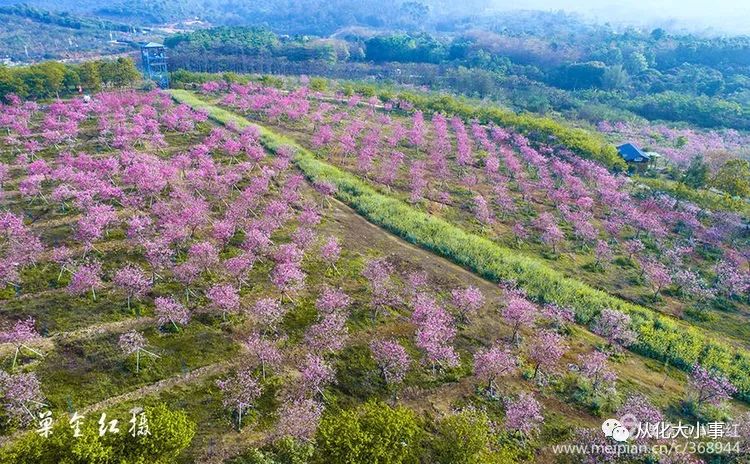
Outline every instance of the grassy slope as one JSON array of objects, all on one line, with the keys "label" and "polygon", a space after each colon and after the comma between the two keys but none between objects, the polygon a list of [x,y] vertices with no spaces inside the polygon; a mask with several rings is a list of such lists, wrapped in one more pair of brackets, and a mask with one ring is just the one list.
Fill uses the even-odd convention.
[{"label": "grassy slope", "polygon": [[[181,334],[164,334],[152,329],[145,329],[150,344],[167,356],[156,362],[146,359],[140,375],[132,375],[132,358],[124,363],[114,347],[117,334],[138,326],[139,331],[154,324],[152,317],[134,318],[124,311],[122,296],[105,290],[93,305],[89,298],[69,297],[62,289],[68,280],[56,281],[57,273],[43,264],[22,279],[25,295],[13,309],[5,305],[18,300],[11,295],[0,307],[4,310],[0,315],[15,318],[19,310],[47,321],[51,337],[45,337],[47,359],[22,358],[23,368],[37,370],[56,410],[70,408],[69,398],[91,418],[102,410],[113,416],[126,414],[130,407],[166,403],[170,408],[183,410],[200,426],[191,447],[174,462],[215,462],[223,452],[233,456],[261,442],[274,420],[276,383],[265,385],[266,393],[242,433],[233,432],[230,415],[223,408],[215,380],[225,375],[231,367],[225,360],[238,358],[238,344],[232,343],[245,329],[242,324],[219,328],[210,319],[193,321]],[[305,265],[311,290],[326,284],[340,286],[354,298],[356,309],[349,328],[354,333],[350,345],[336,361],[338,380],[330,393],[333,407],[346,407],[367,397],[388,398],[388,392],[365,362],[368,342],[375,337],[397,337],[418,357],[405,312],[373,325],[367,310],[369,300],[360,272],[366,258],[385,254],[396,261],[400,270],[426,270],[437,292],[444,297],[450,289],[470,284],[480,287],[490,301],[478,317],[460,331],[455,343],[465,361],[458,371],[435,377],[420,371],[411,375],[401,396],[404,403],[421,412],[439,415],[464,404],[482,401],[470,372],[470,355],[476,348],[510,337],[510,330],[496,314],[503,293],[493,284],[421,248],[412,246],[372,225],[346,207],[334,201],[331,218],[327,213],[321,233],[339,236],[345,251],[336,273],[328,272],[314,261]],[[662,409],[679,403],[685,392],[685,374],[656,362],[629,354],[617,357],[618,388],[623,394],[642,393]],[[540,388],[520,378],[509,378],[501,383],[504,394],[532,388],[544,407],[546,437],[559,441],[562,431],[574,426],[595,427],[602,421],[558,389]],[[96,244],[107,269],[112,270],[137,256],[126,256],[122,231],[116,228],[104,242]],[[291,339],[297,340],[314,315],[314,295],[304,295],[283,325]],[[571,349],[561,364],[577,362],[577,355],[593,350],[603,340],[580,328],[572,327]],[[56,229],[62,218],[55,211],[35,211],[34,215],[44,215],[34,224],[47,242],[66,237],[71,231]],[[263,292],[267,269],[256,269],[248,279],[254,283],[252,293]],[[496,416],[503,410],[494,401],[487,405]],[[150,314],[150,302],[142,303],[143,314]],[[163,294],[176,289],[158,288],[154,293]],[[62,310],[48,311],[58,303],[65,305]],[[211,346],[208,353],[196,347]],[[733,407],[744,410],[746,406],[735,403]],[[82,384],[88,394],[82,398]],[[73,333],[59,333],[74,328]]]},{"label": "grassy slope", "polygon": [[[458,203],[449,206],[424,200],[418,207],[466,231],[492,240],[502,247],[509,248],[538,260],[569,277],[634,304],[651,308],[663,314],[687,321],[693,326],[734,347],[750,348],[750,306],[738,301],[728,301],[714,302],[710,309],[700,307],[677,291],[665,290],[656,298],[653,289],[643,277],[640,271],[624,250],[620,250],[611,264],[600,268],[592,264],[597,260],[594,251],[568,246],[564,252],[551,254],[547,246],[527,240],[522,243],[517,240],[508,220],[501,219],[489,226],[476,220],[473,210],[473,191],[488,196],[492,195],[491,183],[481,182],[470,190],[459,184],[445,186]],[[325,158],[328,163],[355,175],[361,175],[353,158],[338,154],[333,150],[316,151],[310,144],[312,133],[290,121],[285,123],[283,119],[259,122],[275,132],[297,141],[304,147]],[[366,179],[377,192],[410,203],[410,186],[407,179],[397,180],[390,185],[380,183],[375,179]],[[722,200],[717,208],[735,204],[723,202],[725,198],[712,192],[691,191],[712,204]],[[401,151],[410,159],[421,155],[408,148],[400,147]],[[343,104],[341,100],[326,98],[328,103]],[[710,273],[704,264],[701,271]],[[695,263],[697,269],[701,268],[700,264]],[[479,186],[487,187],[483,192]],[[253,122],[253,116],[247,116]],[[653,245],[647,242],[647,248]]]},{"label": "grassy slope", "polygon": [[[574,308],[579,323],[588,323],[604,308],[616,308],[629,313],[639,334],[639,343],[633,348],[645,355],[659,359],[668,359],[686,369],[698,362],[707,366],[716,368],[728,375],[741,390],[741,396],[746,399],[750,393],[750,353],[741,349],[735,350],[720,341],[709,339],[704,334],[687,324],[659,314],[650,309],[632,304],[566,277],[537,260],[519,256],[514,252],[481,237],[467,233],[453,225],[417,210],[404,203],[381,194],[358,178],[316,159],[314,155],[294,142],[263,127],[259,127],[263,143],[272,151],[285,144],[297,148],[296,163],[305,174],[314,181],[326,181],[334,183],[338,188],[337,196],[370,220],[411,241],[447,257],[487,278],[494,280],[515,280],[531,295],[543,301],[553,302]],[[232,123],[240,127],[253,124],[231,112],[208,104],[189,92],[176,90],[172,94],[178,101],[208,110],[212,118],[222,123]]]},{"label": "grassy slope", "polygon": [[[235,340],[247,328],[219,326],[210,318],[200,317],[178,333],[164,333],[154,328],[156,321],[151,317],[136,318],[124,308],[124,297],[111,288],[101,289],[95,302],[90,295],[72,297],[64,290],[70,279],[66,272],[58,281],[58,266],[41,263],[35,267],[24,269],[18,294],[9,286],[0,297],[0,319],[11,320],[28,316],[35,317],[46,336],[31,346],[46,353],[43,359],[25,351],[19,358],[19,368],[38,373],[48,401],[56,413],[75,409],[90,417],[104,410],[110,416],[127,412],[130,407],[166,402],[171,408],[184,410],[200,425],[198,436],[180,462],[203,462],[202,453],[217,441],[223,446],[238,450],[245,449],[263,436],[258,434],[269,427],[273,419],[272,388],[259,409],[259,420],[244,434],[233,433],[229,415],[221,405],[221,398],[214,381],[229,370],[225,359],[238,359],[239,345]],[[341,286],[354,298],[359,308],[367,308],[366,287],[360,274],[363,261],[359,254],[388,254],[394,251],[393,237],[374,227],[372,232],[384,237],[382,246],[374,246],[375,239],[358,242],[366,234],[361,228],[371,226],[343,205],[338,205],[336,219],[325,231],[339,237],[348,236],[347,250],[356,256],[343,256],[336,273],[328,272],[315,261],[305,268],[311,288],[318,290],[323,284]],[[18,195],[16,176],[6,183],[5,207],[29,213],[32,228],[48,243],[65,243],[74,230],[79,214],[63,211],[39,201],[29,202]],[[123,229],[112,228],[91,254],[101,260],[106,273],[110,274],[126,262],[139,261],[143,258],[125,245]],[[124,359],[117,347],[117,335],[132,329],[143,331],[152,348],[163,356],[157,361],[144,357],[139,375],[134,374],[134,358]],[[369,317],[358,315],[354,325],[357,332],[355,352],[366,352],[368,340],[381,331],[395,330],[409,340],[411,334],[405,324],[373,328]],[[315,315],[313,296],[305,296],[284,327],[296,341]],[[340,371],[346,371],[346,381],[340,386],[346,401],[357,400],[350,392],[363,392],[362,387],[351,387],[367,375],[347,359],[341,362]],[[268,269],[257,266],[247,279],[254,284],[245,289],[254,296],[267,289]],[[596,420],[582,419],[582,413],[551,399],[550,415],[563,408],[566,419],[595,425]],[[13,353],[12,347],[0,344],[0,367],[9,368]],[[194,142],[193,136],[168,136],[177,148]],[[155,295],[179,291],[160,281],[154,291]],[[152,313],[150,301],[134,302],[144,316]],[[368,392],[384,398],[388,395],[382,386],[369,386]],[[84,141],[78,150],[98,153],[98,147]],[[418,378],[419,389],[428,388],[437,380]],[[403,265],[412,268],[433,255],[425,252],[420,259]],[[440,281],[449,288],[465,284],[459,279]],[[461,345],[475,347],[476,338],[473,333]],[[508,328],[493,327],[489,332],[494,337]],[[46,158],[56,156],[54,149],[41,154]],[[484,291],[500,293],[488,284]],[[680,385],[670,378],[675,384],[674,392],[681,392]],[[350,219],[359,220],[359,231]],[[462,385],[472,385],[467,377]],[[367,384],[378,383],[367,377]],[[584,345],[582,349],[590,350],[592,345]],[[2,443],[9,437],[0,436]]]}]

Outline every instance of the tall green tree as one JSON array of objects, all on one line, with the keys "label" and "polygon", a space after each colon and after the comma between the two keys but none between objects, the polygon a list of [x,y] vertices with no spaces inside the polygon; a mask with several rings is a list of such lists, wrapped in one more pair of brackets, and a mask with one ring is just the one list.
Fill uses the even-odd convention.
[{"label": "tall green tree", "polygon": [[101,78],[99,65],[97,63],[89,61],[81,64],[78,69],[81,85],[86,89],[93,92],[101,89],[102,82]]},{"label": "tall green tree", "polygon": [[6,95],[13,94],[23,98],[27,96],[28,90],[23,81],[16,72],[4,66],[0,66],[0,101],[2,101]]},{"label": "tall green tree", "polygon": [[103,61],[100,65],[100,73],[102,81],[109,86],[122,87],[131,86],[137,82],[140,78],[140,74],[132,59],[121,57],[113,61]]},{"label": "tall green tree", "polygon": [[498,464],[512,461],[495,449],[498,440],[493,434],[488,416],[484,412],[473,410],[464,410],[444,418],[436,424],[436,432],[430,443],[433,458],[432,462],[443,464]]},{"label": "tall green tree", "polygon": [[62,90],[66,72],[66,66],[58,62],[50,61],[32,65],[26,68],[21,68],[18,75],[23,82],[28,92],[28,96],[35,98],[46,98],[59,95]]},{"label": "tall green tree", "polygon": [[693,188],[701,188],[705,186],[709,179],[709,167],[707,163],[705,163],[702,156],[697,156],[692,159],[688,168],[682,176],[681,181],[685,184]]},{"label": "tall green tree", "polygon": [[629,78],[628,74],[621,64],[617,64],[607,68],[602,75],[602,88],[609,90],[614,90],[623,88],[628,84]]},{"label": "tall green tree", "polygon": [[129,433],[129,419],[121,420],[120,433],[100,436],[95,418],[85,418],[80,428],[81,436],[76,438],[67,420],[56,421],[51,434],[46,438],[34,433],[29,433],[0,449],[0,464],[58,464],[62,463],[79,464],[108,464],[112,463],[155,464],[172,464],[176,458],[190,443],[195,434],[195,423],[191,421],[183,411],[172,411],[163,404],[145,410],[149,435],[132,437]]}]

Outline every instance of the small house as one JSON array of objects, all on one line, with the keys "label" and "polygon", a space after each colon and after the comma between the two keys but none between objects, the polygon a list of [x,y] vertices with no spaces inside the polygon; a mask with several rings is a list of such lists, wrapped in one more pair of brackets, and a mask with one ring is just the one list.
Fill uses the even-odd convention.
[{"label": "small house", "polygon": [[631,163],[648,163],[652,157],[649,154],[643,151],[631,143],[626,143],[621,145],[617,146],[618,153],[626,162]]}]

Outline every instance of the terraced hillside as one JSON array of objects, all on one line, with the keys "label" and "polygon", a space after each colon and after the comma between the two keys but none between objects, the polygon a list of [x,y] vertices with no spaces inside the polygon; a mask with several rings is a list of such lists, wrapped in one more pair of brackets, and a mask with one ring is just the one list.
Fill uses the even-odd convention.
[{"label": "terraced hillside", "polygon": [[[437,139],[430,128],[420,140],[395,140],[396,157],[379,145],[401,125],[416,138],[410,112],[307,92],[281,93],[262,88],[237,88],[222,103],[233,108],[247,100],[260,127],[184,92],[170,94],[115,92],[41,106],[17,101],[2,107],[2,273],[2,349],[3,441],[0,462],[140,462],[461,462],[555,461],[552,444],[582,440],[609,415],[648,411],[672,421],[740,417],[748,407],[736,399],[718,407],[731,388],[720,390],[715,398],[696,397],[697,377],[687,378],[694,363],[717,369],[707,374],[715,380],[726,374],[746,397],[748,372],[742,333],[732,333],[716,320],[677,319],[660,313],[683,315],[699,298],[669,287],[670,295],[649,298],[641,280],[617,290],[606,285],[619,267],[635,275],[642,264],[658,265],[659,250],[681,240],[668,222],[662,244],[646,229],[600,238],[620,257],[596,262],[583,283],[571,280],[575,264],[592,258],[585,239],[563,238],[550,250],[530,239],[516,245],[497,205],[478,215],[476,197],[493,185],[510,184],[513,220],[560,211],[543,200],[549,193],[538,180],[552,152],[521,162],[511,141],[503,150],[506,164],[492,173],[484,166],[491,148],[460,164],[452,151],[444,153],[446,174],[441,177],[417,161]],[[712,243],[679,257],[697,261],[701,274],[742,252],[746,239],[729,226]],[[629,195],[629,185],[566,153],[555,165],[584,193],[595,182],[613,182],[611,196]],[[345,152],[335,139],[360,120],[367,130],[384,127],[372,151],[373,172],[358,171],[359,154]],[[705,313],[723,311],[740,321],[748,307],[746,297],[705,281],[700,289],[721,289],[723,296],[705,295]],[[133,437],[125,432],[132,407],[145,407],[153,434]],[[665,221],[662,204],[630,195],[645,221]],[[121,433],[98,437],[97,422],[103,413],[121,419]],[[515,158],[528,185],[527,197],[514,193],[519,181],[501,177]],[[600,193],[592,194],[589,220],[597,225],[608,218]],[[647,249],[626,260],[619,247],[632,232]],[[701,214],[693,232],[700,237],[724,218]],[[475,447],[455,449],[460,424],[469,424]],[[35,433],[44,412],[50,411],[56,424],[49,438]],[[74,437],[68,421],[75,412],[84,415],[84,441]],[[460,128],[445,140],[464,147]],[[349,433],[354,423],[372,435]],[[353,132],[354,152],[364,151]],[[390,433],[374,433],[382,423]]]},{"label": "terraced hillside", "polygon": [[[743,213],[713,212],[656,191],[650,192],[568,152],[562,147],[535,144],[524,136],[492,125],[488,128],[474,121],[472,125],[475,141],[470,140],[461,120],[454,117],[456,152],[454,156],[444,117],[437,114],[432,138],[428,137],[422,113],[417,111],[410,131],[397,111],[375,116],[375,100],[360,108],[355,97],[341,110],[319,95],[307,95],[304,89],[291,94],[252,84],[244,87],[235,85],[222,102],[248,111],[300,140],[311,140],[307,145],[350,172],[357,173],[386,195],[409,201],[430,214],[472,232],[530,259],[516,259],[530,269],[539,266],[561,272],[576,281],[603,290],[637,306],[593,292],[586,303],[576,304],[577,295],[566,295],[529,275],[526,284],[548,300],[573,305],[581,322],[589,322],[602,307],[624,307],[646,319],[670,322],[645,308],[682,319],[703,330],[695,338],[711,337],[745,348],[747,339],[743,334],[748,309],[746,296],[750,279],[747,269],[748,231]],[[680,362],[687,367],[700,360],[692,340],[677,350],[667,336],[658,338],[645,349],[667,357],[676,357],[666,352],[685,352]],[[517,277],[517,271],[499,277]],[[288,113],[279,114],[279,108],[289,108]],[[321,103],[317,111],[309,105]],[[338,124],[340,133],[331,129]],[[368,123],[379,118],[380,124]]]}]

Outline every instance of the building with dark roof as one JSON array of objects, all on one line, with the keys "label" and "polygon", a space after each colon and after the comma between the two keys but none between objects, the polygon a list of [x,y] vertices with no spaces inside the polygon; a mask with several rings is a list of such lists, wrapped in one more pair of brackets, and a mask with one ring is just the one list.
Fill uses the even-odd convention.
[{"label": "building with dark roof", "polygon": [[650,155],[644,152],[633,144],[631,143],[627,143],[617,146],[618,152],[623,159],[627,162],[638,163],[642,163],[650,161]]}]

